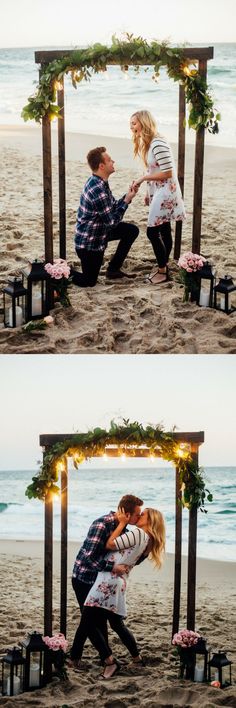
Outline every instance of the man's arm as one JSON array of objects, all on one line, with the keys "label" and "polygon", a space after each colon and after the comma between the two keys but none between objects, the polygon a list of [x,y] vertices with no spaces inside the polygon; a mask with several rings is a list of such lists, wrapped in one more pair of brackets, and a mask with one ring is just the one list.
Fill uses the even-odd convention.
[{"label": "man's arm", "polygon": [[127,193],[120,200],[115,200],[110,191],[108,191],[101,185],[99,192],[95,198],[93,204],[94,209],[97,213],[105,225],[111,227],[117,225],[121,221],[128,206],[128,205],[132,200],[136,193],[135,189],[131,186]]}]

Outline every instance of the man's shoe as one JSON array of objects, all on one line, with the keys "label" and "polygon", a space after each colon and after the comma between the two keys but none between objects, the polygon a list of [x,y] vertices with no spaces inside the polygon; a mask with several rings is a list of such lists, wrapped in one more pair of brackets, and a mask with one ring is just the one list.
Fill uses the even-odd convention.
[{"label": "man's shoe", "polygon": [[136,274],[127,273],[120,270],[115,271],[109,270],[107,270],[106,273],[106,278],[111,279],[115,279],[130,278],[128,279],[135,278],[136,276]]}]

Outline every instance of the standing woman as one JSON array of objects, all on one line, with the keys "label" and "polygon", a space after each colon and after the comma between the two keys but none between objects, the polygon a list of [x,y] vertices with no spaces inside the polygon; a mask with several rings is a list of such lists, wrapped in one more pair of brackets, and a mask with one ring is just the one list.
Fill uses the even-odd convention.
[{"label": "standing woman", "polygon": [[147,182],[147,192],[145,198],[145,204],[150,206],[147,230],[147,236],[151,243],[157,260],[158,268],[149,277],[149,281],[154,285],[168,281],[168,261],[172,247],[171,220],[178,221],[184,220],[186,216],[171,149],[165,138],[158,134],[155,121],[149,111],[136,111],[131,117],[130,125],[133,136],[134,150],[134,155],[141,157],[147,170],[143,177],[135,181],[134,186],[137,187],[145,181]]}]

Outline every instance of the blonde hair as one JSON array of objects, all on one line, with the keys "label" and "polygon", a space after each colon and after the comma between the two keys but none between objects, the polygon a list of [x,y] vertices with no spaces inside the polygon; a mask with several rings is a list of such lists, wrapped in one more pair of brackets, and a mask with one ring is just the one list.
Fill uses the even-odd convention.
[{"label": "blonde hair", "polygon": [[145,110],[135,112],[136,113],[132,114],[131,119],[136,117],[139,122],[141,126],[142,132],[140,136],[133,134],[132,137],[134,148],[134,156],[139,155],[142,159],[146,167],[147,165],[147,154],[151,143],[154,137],[158,135],[156,123],[150,112]]},{"label": "blonde hair", "polygon": [[160,511],[150,508],[147,509],[148,515],[148,521],[147,532],[151,539],[152,546],[149,555],[150,560],[152,560],[157,567],[160,568],[163,562],[163,557],[165,550],[165,542],[166,538],[165,525],[164,517]]}]

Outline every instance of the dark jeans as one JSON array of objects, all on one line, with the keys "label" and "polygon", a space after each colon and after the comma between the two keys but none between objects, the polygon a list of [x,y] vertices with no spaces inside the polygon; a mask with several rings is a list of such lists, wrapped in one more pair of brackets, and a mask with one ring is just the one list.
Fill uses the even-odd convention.
[{"label": "dark jeans", "polygon": [[[88,638],[98,652],[102,661],[103,661],[103,656],[100,652],[100,632],[101,632],[108,647],[109,647],[108,640],[107,619],[104,615],[101,619],[100,627],[98,632],[97,628],[93,626],[87,628],[86,635],[84,642]],[[91,587],[88,583],[83,583],[77,578],[72,578],[72,586],[79,604],[80,610],[82,616],[85,601]],[[71,659],[78,659],[77,644],[77,637],[80,625],[76,631],[71,651]]]},{"label": "dark jeans", "polygon": [[126,646],[132,657],[138,656],[139,652],[134,636],[125,625],[121,616],[117,615],[113,612],[97,607],[84,606],[82,613],[81,620],[75,636],[71,652],[71,659],[80,659],[82,655],[84,644],[88,636],[97,642],[92,642],[96,647],[103,662],[112,654],[112,652],[105,637],[103,632],[104,624],[108,620],[112,629],[116,632],[125,646]]},{"label": "dark jeans", "polygon": [[169,221],[158,226],[152,227],[147,227],[147,236],[151,243],[157,260],[158,266],[163,269],[167,265],[172,247],[171,225]]},{"label": "dark jeans", "polygon": [[[107,236],[107,243],[111,241],[119,240],[119,242],[115,253],[112,257],[108,266],[108,271],[114,272],[120,269],[133,243],[139,234],[139,230],[137,226],[131,223],[121,221],[118,225],[109,229]],[[92,287],[96,285],[98,276],[103,260],[104,252],[76,248],[76,252],[81,261],[82,273],[76,273],[73,277],[73,282],[80,287]]]}]

